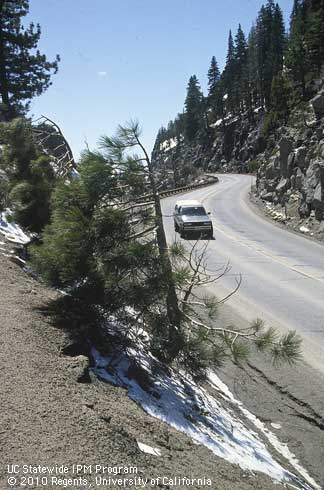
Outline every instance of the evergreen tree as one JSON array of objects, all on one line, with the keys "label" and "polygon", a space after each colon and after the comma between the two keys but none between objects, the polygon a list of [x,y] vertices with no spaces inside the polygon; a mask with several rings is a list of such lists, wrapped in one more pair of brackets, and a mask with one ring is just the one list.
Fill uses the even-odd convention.
[{"label": "evergreen tree", "polygon": [[223,121],[223,129],[225,132],[225,106],[224,102],[225,90],[225,85],[224,76],[221,76],[221,78],[219,82],[216,87],[214,100],[215,100],[214,106],[215,108],[215,113],[217,118],[221,118]]},{"label": "evergreen tree", "polygon": [[302,96],[306,97],[306,76],[309,69],[309,58],[306,43],[306,10],[304,5],[298,0],[294,0],[293,10],[291,15],[289,39],[288,42],[286,56],[286,65],[293,80],[297,82],[301,89]]},{"label": "evergreen tree", "polygon": [[235,43],[234,54],[237,65],[241,67],[245,64],[246,60],[247,50],[247,45],[245,35],[242,29],[241,24],[239,24],[237,33],[235,39]]},{"label": "evergreen tree", "polygon": [[281,124],[286,124],[288,119],[291,107],[292,87],[290,82],[286,75],[279,73],[272,79],[271,94],[271,110],[267,113],[262,130],[264,136],[267,136]]},{"label": "evergreen tree", "polygon": [[277,74],[272,81],[271,96],[271,106],[272,110],[276,112],[280,121],[287,123],[291,105],[291,101],[292,87],[290,82],[287,76],[281,73]]},{"label": "evergreen tree", "polygon": [[247,81],[247,44],[245,36],[240,24],[235,38],[235,43],[234,54],[235,58],[234,73],[235,79],[234,83],[235,103],[236,108],[244,111],[244,103],[246,99],[247,95],[248,88]]},{"label": "evergreen tree", "polygon": [[271,98],[271,87],[273,78],[281,71],[283,62],[283,56],[285,41],[285,35],[282,12],[279,6],[272,0],[268,0],[266,6],[262,6],[258,16],[256,29],[257,29],[258,66],[258,74],[260,82],[260,92],[262,105],[269,107]]},{"label": "evergreen tree", "polygon": [[235,64],[235,50],[234,43],[231,30],[229,30],[228,45],[226,60],[226,63],[224,71],[224,80],[225,94],[227,97],[227,106],[229,110],[233,110],[235,106],[234,93]]},{"label": "evergreen tree", "polygon": [[185,101],[185,134],[188,140],[191,141],[194,139],[203,123],[203,95],[197,77],[194,75],[190,77],[189,82],[187,88],[187,95]]},{"label": "evergreen tree", "polygon": [[228,47],[226,59],[226,67],[230,66],[234,63],[235,59],[235,51],[232,33],[231,29],[229,32],[228,43]]},{"label": "evergreen tree", "polygon": [[215,56],[213,56],[211,60],[210,67],[208,71],[208,96],[211,97],[213,96],[214,92],[218,82],[220,79],[220,72]]},{"label": "evergreen tree", "polygon": [[309,51],[310,66],[312,71],[312,75],[318,76],[320,73],[323,66],[324,60],[324,4],[323,0],[312,0],[308,6],[306,4],[307,12],[307,33],[306,37],[307,43],[307,47]]},{"label": "evergreen tree", "polygon": [[272,39],[272,47],[273,66],[272,68],[273,76],[277,75],[282,70],[283,66],[283,60],[284,52],[286,44],[286,38],[285,27],[282,10],[276,2],[273,13]]},{"label": "evergreen tree", "polygon": [[22,24],[22,18],[28,14],[29,8],[29,0],[0,0],[0,94],[1,98],[0,115],[3,119],[8,120],[27,111],[29,107],[29,101],[36,95],[42,94],[51,84],[50,80],[52,72],[57,73],[59,57],[53,62],[49,62],[44,55],[40,53],[37,47],[41,34],[41,29],[39,23],[35,26],[32,22],[28,27],[24,28]]},{"label": "evergreen tree", "polygon": [[5,172],[9,180],[7,188],[9,201],[10,205],[13,210],[13,219],[23,226],[34,232],[40,232],[49,221],[50,217],[50,205],[51,197],[56,181],[55,175],[51,164],[51,160],[49,156],[41,154],[35,146],[32,135],[32,129],[30,123],[23,119],[16,119],[8,123],[0,123],[0,143],[2,146],[2,150],[0,158],[0,166]]},{"label": "evergreen tree", "polygon": [[158,131],[153,149],[153,153],[154,151],[158,151],[160,148],[161,143],[166,139],[167,139],[167,129],[163,126],[162,125]]},{"label": "evergreen tree", "polygon": [[176,117],[174,121],[175,129],[175,135],[178,140],[179,141],[184,132],[185,128],[184,124],[185,124],[184,118],[184,114],[183,113],[179,113]]},{"label": "evergreen tree", "polygon": [[258,56],[257,37],[257,33],[255,25],[253,25],[250,31],[248,39],[247,58],[247,83],[248,87],[246,97],[246,104],[250,114],[250,118],[253,118],[253,107],[256,107],[260,105],[260,79],[258,69]]}]

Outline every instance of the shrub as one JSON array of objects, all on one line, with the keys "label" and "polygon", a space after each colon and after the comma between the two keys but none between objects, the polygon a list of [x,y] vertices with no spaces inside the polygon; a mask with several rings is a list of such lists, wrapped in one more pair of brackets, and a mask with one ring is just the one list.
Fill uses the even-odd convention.
[{"label": "shrub", "polygon": [[248,163],[248,169],[249,173],[255,173],[257,170],[259,166],[259,162],[256,160],[250,160]]}]

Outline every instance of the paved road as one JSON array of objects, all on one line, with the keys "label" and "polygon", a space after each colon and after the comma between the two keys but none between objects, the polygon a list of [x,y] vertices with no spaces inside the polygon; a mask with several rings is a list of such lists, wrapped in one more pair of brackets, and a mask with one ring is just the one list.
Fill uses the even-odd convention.
[{"label": "paved road", "polygon": [[[296,329],[304,339],[304,354],[308,363],[324,374],[324,247],[307,239],[280,228],[267,221],[253,211],[249,205],[247,195],[251,185],[251,176],[241,175],[221,175],[219,183],[213,186],[189,192],[183,196],[174,196],[162,201],[168,240],[173,241],[175,237],[172,215],[175,202],[181,198],[197,199],[203,202],[206,208],[212,215],[215,239],[209,242],[208,253],[209,257],[208,261],[211,268],[217,268],[229,260],[232,267],[230,273],[213,288],[218,296],[228,293],[235,286],[235,279],[241,273],[243,281],[240,290],[230,301],[230,306],[237,315],[250,320],[258,316],[264,319],[268,324],[283,329]],[[191,242],[183,240],[189,248]]]}]

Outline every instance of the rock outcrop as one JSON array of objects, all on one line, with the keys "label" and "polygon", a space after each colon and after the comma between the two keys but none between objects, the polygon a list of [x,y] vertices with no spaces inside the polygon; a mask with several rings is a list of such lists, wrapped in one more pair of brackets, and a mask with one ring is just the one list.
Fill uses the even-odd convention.
[{"label": "rock outcrop", "polygon": [[265,111],[260,107],[252,113],[244,113],[238,116],[229,115],[223,120],[217,121],[201,134],[190,144],[182,136],[165,141],[153,151],[152,158],[153,163],[165,176],[170,185],[185,185],[192,182],[202,172],[244,172],[257,170],[257,194],[263,200],[284,208],[284,213],[289,213],[291,217],[307,218],[311,216],[320,221],[324,219],[324,79],[314,81],[312,90],[314,96],[308,104],[297,107],[290,116],[287,125],[279,128],[265,138],[262,129],[264,125]]},{"label": "rock outcrop", "polygon": [[257,157],[259,164],[257,175],[257,193],[264,200],[274,204],[283,206],[290,217],[308,218],[312,215],[321,222],[324,218],[324,92],[321,92],[311,100],[308,113],[295,113],[295,125],[280,128],[277,133],[277,143],[271,151],[267,150]]},{"label": "rock outcrop", "polygon": [[319,94],[314,97],[311,101],[316,117],[319,119],[323,117],[324,117],[324,91],[321,91]]},{"label": "rock outcrop", "polygon": [[267,144],[261,133],[264,117],[264,111],[260,108],[252,114],[245,113],[238,116],[231,116],[222,121],[218,121],[210,126],[203,134],[198,134],[197,138],[190,144],[181,137],[163,142],[159,148],[155,148],[152,154],[152,163],[162,172],[172,174],[176,185],[184,185],[191,182],[201,172],[247,172],[248,162],[254,159],[260,152],[265,150]]}]

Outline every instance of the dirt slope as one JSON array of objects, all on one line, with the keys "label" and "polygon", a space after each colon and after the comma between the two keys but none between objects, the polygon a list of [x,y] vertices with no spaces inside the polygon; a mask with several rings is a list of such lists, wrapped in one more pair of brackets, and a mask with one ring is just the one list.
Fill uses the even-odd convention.
[{"label": "dirt slope", "polygon": [[[48,319],[41,314],[39,309],[47,300],[55,297],[56,293],[46,288],[28,276],[7,258],[0,255],[0,335],[1,349],[0,364],[1,374],[0,393],[1,415],[1,458],[0,489],[21,488],[18,483],[23,471],[22,465],[64,465],[70,468],[65,477],[85,477],[87,481],[62,482],[60,487],[50,479],[43,485],[35,481],[36,473],[28,488],[64,488],[91,488],[132,488],[120,486],[96,485],[95,474],[92,466],[92,474],[71,474],[72,464],[137,466],[140,478],[166,477],[211,478],[212,488],[217,490],[280,489],[282,485],[274,485],[269,478],[262,475],[253,476],[215,456],[207,449],[192,442],[189,438],[146,414],[133,402],[129,400],[125,391],[101,382],[91,376],[91,383],[78,383],[77,379],[86,360],[82,358],[73,358],[63,355],[62,349],[70,342],[65,334],[51,325]],[[160,457],[144,454],[138,449],[137,440],[160,449],[162,453]],[[20,472],[16,475],[17,485],[8,485],[7,465],[18,464]],[[206,484],[196,484],[187,487],[180,484],[176,488],[211,488]],[[171,488],[171,483],[156,487]],[[142,488],[139,484],[133,488]]]}]

